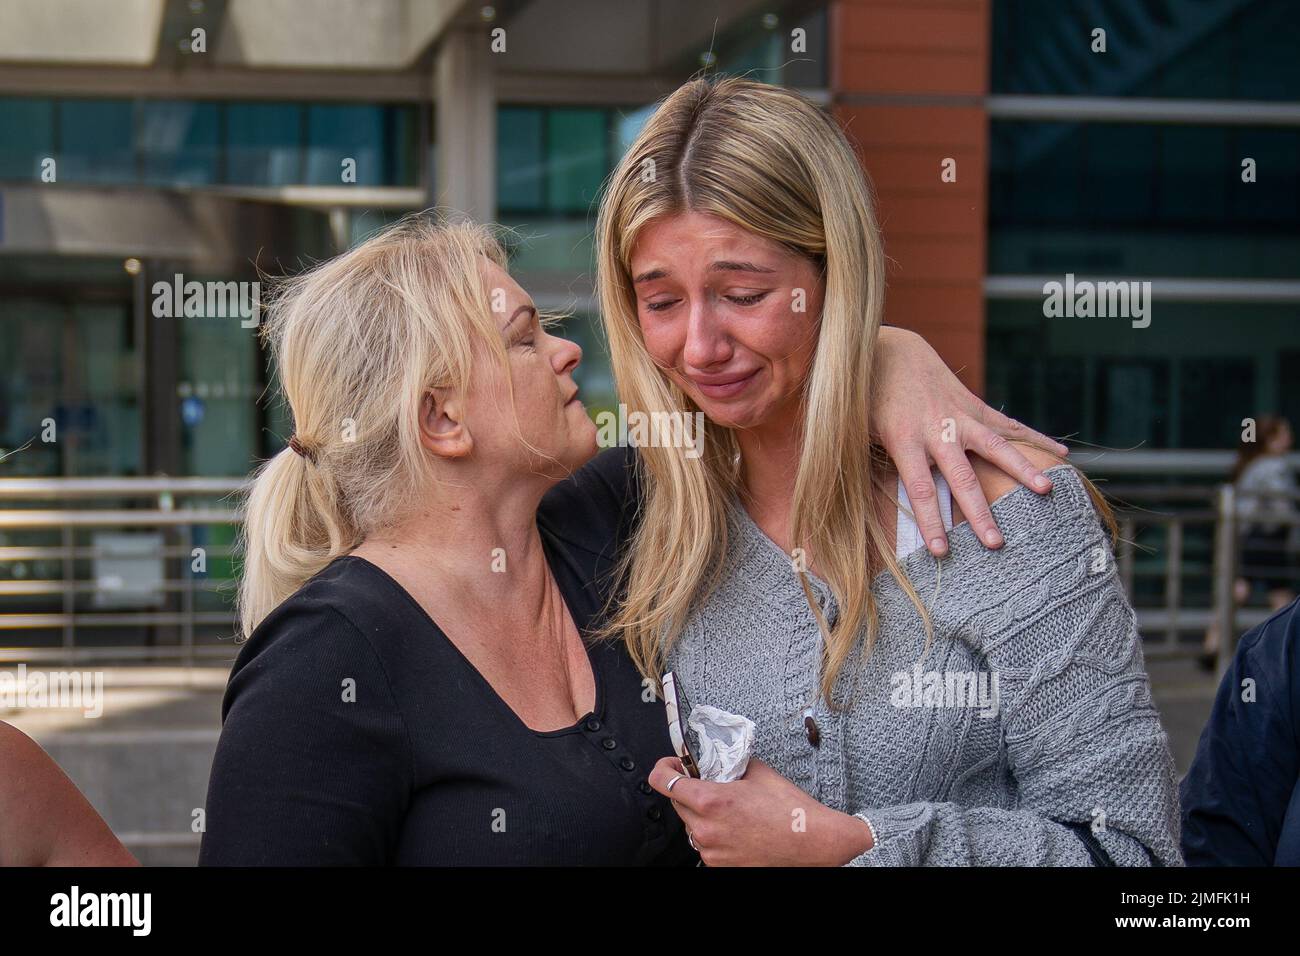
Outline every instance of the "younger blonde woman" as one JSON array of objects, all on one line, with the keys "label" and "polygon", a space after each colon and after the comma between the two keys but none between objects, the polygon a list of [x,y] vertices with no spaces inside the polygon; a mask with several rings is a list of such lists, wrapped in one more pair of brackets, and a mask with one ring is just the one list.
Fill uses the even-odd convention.
[{"label": "younger blonde woman", "polygon": [[[744,779],[727,785],[684,778],[676,760],[659,761],[650,783],[674,803],[709,865],[1168,864],[1180,862],[1174,765],[1150,693],[1134,618],[1116,573],[1105,526],[1108,515],[1080,474],[1037,451],[1028,454],[1056,483],[1051,495],[1040,498],[982,466],[957,478],[983,488],[1007,543],[1001,551],[984,550],[942,481],[939,501],[950,513],[951,555],[940,564],[921,546],[903,482],[859,436],[872,433],[874,371],[885,284],[883,242],[859,161],[833,119],[793,92],[740,79],[691,82],[671,95],[650,118],[608,183],[598,225],[600,292],[617,385],[632,413],[703,411],[709,420],[705,455],[696,461],[671,448],[642,448],[637,456],[642,502],[626,563],[626,595],[610,622],[649,679],[671,667],[691,701],[746,715],[757,723],[756,757]],[[960,423],[945,409],[930,425],[957,440]]]}]

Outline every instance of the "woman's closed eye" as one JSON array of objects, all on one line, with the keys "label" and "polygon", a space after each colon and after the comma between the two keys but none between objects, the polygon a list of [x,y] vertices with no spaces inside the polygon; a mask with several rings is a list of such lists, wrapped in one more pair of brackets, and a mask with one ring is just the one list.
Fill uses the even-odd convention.
[{"label": "woman's closed eye", "polygon": [[515,335],[512,345],[531,351],[536,351],[536,338],[541,325],[539,318],[535,314],[528,324]]},{"label": "woman's closed eye", "polygon": [[765,291],[741,294],[729,294],[725,297],[733,303],[742,306],[749,306],[756,305],[768,296],[769,292]]},{"label": "woman's closed eye", "polygon": [[[743,307],[748,307],[756,305],[764,300],[771,293],[768,291],[760,291],[750,293],[726,294],[722,297],[736,305]],[[671,299],[644,303],[646,310],[652,312],[661,312],[667,310],[681,301],[680,299]]]}]

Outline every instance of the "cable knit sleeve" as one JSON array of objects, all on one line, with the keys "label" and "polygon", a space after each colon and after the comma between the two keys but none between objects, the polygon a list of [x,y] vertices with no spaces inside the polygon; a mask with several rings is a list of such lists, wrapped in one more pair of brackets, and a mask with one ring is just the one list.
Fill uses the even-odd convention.
[{"label": "cable knit sleeve", "polygon": [[1010,807],[965,807],[950,802],[921,802],[856,810],[876,830],[877,845],[848,864],[864,866],[967,865],[1180,865],[1177,783],[1172,757],[1152,699],[1133,611],[1124,594],[1106,534],[1078,475],[1065,467],[1052,470],[1055,489],[1050,496],[1012,495],[994,504],[994,513],[1008,543],[986,566],[985,580],[943,584],[970,588],[969,615],[959,630],[999,680],[1002,736],[1001,756],[1014,784]]}]

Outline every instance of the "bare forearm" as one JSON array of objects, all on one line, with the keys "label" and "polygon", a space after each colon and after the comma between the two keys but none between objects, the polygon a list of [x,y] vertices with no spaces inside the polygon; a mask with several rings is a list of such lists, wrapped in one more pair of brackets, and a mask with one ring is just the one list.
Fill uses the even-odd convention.
[{"label": "bare forearm", "polygon": [[0,781],[0,866],[135,866],[139,863],[120,843],[105,822],[62,770],[35,742],[12,726],[0,722],[0,765],[6,768],[4,779]]}]

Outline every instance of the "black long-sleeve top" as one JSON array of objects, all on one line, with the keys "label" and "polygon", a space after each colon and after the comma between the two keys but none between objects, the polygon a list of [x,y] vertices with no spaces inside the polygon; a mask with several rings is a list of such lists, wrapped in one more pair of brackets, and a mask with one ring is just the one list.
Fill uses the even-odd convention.
[{"label": "black long-sleeve top", "polygon": [[[649,693],[620,642],[587,642],[597,690],[594,710],[569,728],[541,733],[527,728],[409,594],[379,568],[357,557],[336,559],[264,620],[238,655],[223,703],[223,727],[210,778],[200,865],[456,864],[483,865],[576,864],[691,864],[697,859],[670,804],[649,787],[646,777],[658,758],[672,753],[662,702]],[[631,520],[630,450],[609,450],[547,495],[537,518],[546,557],[577,627],[586,639],[602,618],[617,547]]]}]

